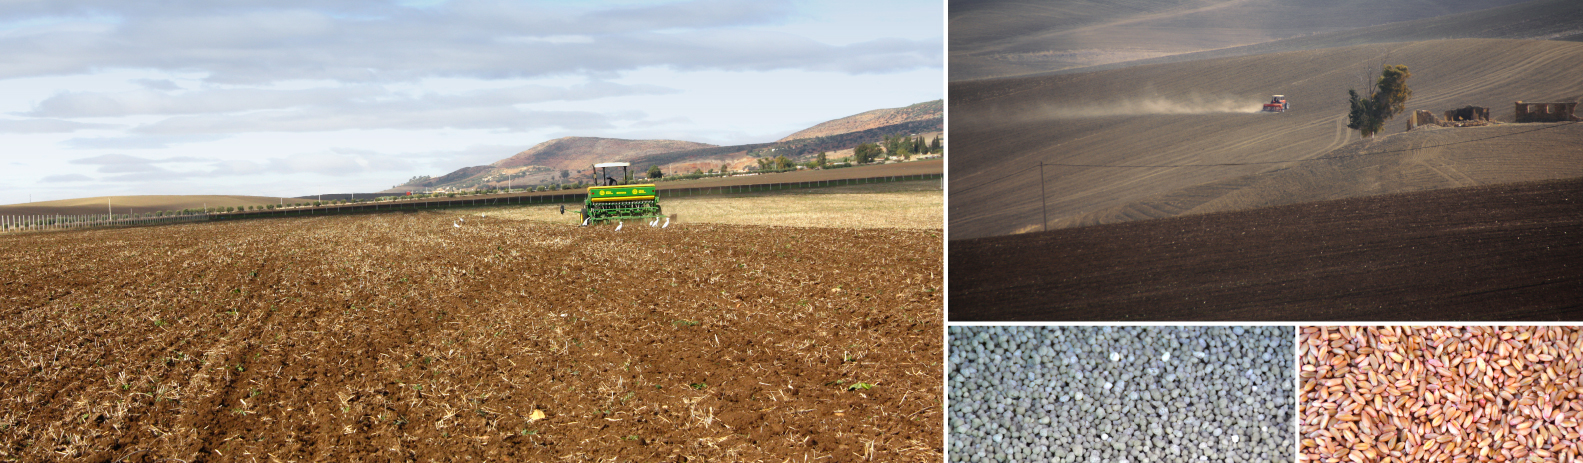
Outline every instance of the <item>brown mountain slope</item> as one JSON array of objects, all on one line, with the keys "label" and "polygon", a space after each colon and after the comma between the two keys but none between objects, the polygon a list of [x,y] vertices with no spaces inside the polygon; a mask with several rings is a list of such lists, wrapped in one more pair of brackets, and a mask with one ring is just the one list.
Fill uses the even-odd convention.
[{"label": "brown mountain slope", "polygon": [[1377,196],[959,241],[950,243],[950,321],[1210,320],[1327,321],[1578,320],[1583,311],[1583,239],[1583,177]]},{"label": "brown mountain slope", "polygon": [[634,140],[588,137],[564,137],[544,142],[491,165],[497,168],[509,168],[531,166],[546,166],[556,169],[584,169],[593,164],[601,162],[619,162],[646,155],[667,152],[712,147],[716,145],[684,141],[668,140]]},{"label": "brown mountain slope", "polygon": [[107,214],[112,207],[115,214],[141,213],[210,207],[234,207],[257,206],[296,202],[301,199],[234,195],[136,195],[128,196],[94,197],[5,205],[0,205],[0,215],[60,214],[65,215],[80,215]]},{"label": "brown mountain slope", "polygon": [[935,100],[897,108],[879,109],[824,122],[787,136],[777,141],[785,141],[855,132],[901,123],[942,118],[944,110],[943,100]]},{"label": "brown mountain slope", "polygon": [[1281,39],[1468,12],[1518,3],[1522,0],[1404,0],[1387,2],[1348,0],[1318,2],[1303,0],[1084,0],[1053,2],[1030,2],[1018,0],[949,1],[951,81],[1021,75],[1255,44]]},{"label": "brown mountain slope", "polygon": [[1088,72],[1141,65],[1337,47],[1363,44],[1470,38],[1583,41],[1583,3],[1575,0],[1534,0],[1528,2],[1468,12],[1320,34],[1302,36],[1250,45],[1071,69],[1061,72]]},{"label": "brown mountain slope", "polygon": [[[1167,195],[1192,187],[1295,166],[1277,161],[1315,159],[1358,140],[1356,132],[1346,128],[1347,89],[1362,88],[1360,73],[1377,72],[1382,60],[1410,66],[1413,95],[1407,109],[1445,110],[1472,104],[1492,108],[1496,120],[1512,121],[1514,101],[1583,101],[1583,82],[1574,71],[1583,66],[1583,42],[1463,39],[1367,45],[1142,66],[1089,73],[951,83],[950,234],[955,239],[997,235],[1038,228],[1045,212],[1054,226],[1069,218]],[[1555,161],[1553,152],[1535,153],[1525,146],[1527,135],[1480,142],[1479,148],[1502,160],[1480,168],[1508,169],[1508,173],[1486,174],[1500,181],[1535,179]],[[1387,192],[1446,186],[1438,177],[1413,174]],[[1257,112],[1259,105],[1275,93],[1288,95],[1294,110],[1278,114]],[[1044,167],[1045,211],[1041,211],[1039,162],[1079,165],[1167,167]],[[1137,216],[1111,217],[1116,220],[1171,216],[1183,211],[1153,210]],[[1400,117],[1387,123],[1385,135],[1402,132],[1404,123]],[[1199,168],[1202,164],[1239,164]]]},{"label": "brown mountain slope", "polygon": [[[514,185],[521,186],[563,181],[558,174],[562,169],[577,172],[585,170],[594,163],[627,161],[654,154],[714,147],[709,144],[671,140],[634,140],[588,137],[565,137],[544,142],[489,165],[465,167],[440,177],[407,182],[380,193],[399,193],[413,189],[445,188],[450,189],[501,188]],[[508,174],[512,177],[510,182],[506,181]]]}]

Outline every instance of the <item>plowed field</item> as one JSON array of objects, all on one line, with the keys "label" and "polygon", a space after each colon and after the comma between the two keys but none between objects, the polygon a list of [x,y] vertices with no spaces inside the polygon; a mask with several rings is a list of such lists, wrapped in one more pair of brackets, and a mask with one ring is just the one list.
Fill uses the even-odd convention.
[{"label": "plowed field", "polygon": [[[1576,149],[1577,129],[1566,126],[1532,133],[1532,125],[1403,133],[1404,119],[1394,118],[1376,138],[1363,140],[1347,127],[1347,88],[1358,88],[1359,73],[1378,72],[1382,61],[1410,66],[1414,95],[1407,107],[1437,112],[1469,105],[1489,107],[1496,121],[1514,122],[1515,101],[1573,101],[1583,93],[1583,81],[1567,71],[1583,66],[1583,44],[1557,41],[1462,39],[1352,46],[1153,65],[1088,73],[951,83],[950,233],[954,240],[1041,230],[1047,213],[1050,228],[1130,221],[1310,201],[1481,184],[1568,178],[1578,175],[1583,153]],[[1294,110],[1277,114],[1256,112],[1271,94],[1286,94]],[[1319,157],[1370,154],[1350,161],[1311,161]],[[1238,113],[1239,103],[1253,113]]]},{"label": "plowed field", "polygon": [[1570,321],[1583,319],[1583,178],[1494,185],[1366,197],[1068,229],[1022,235],[951,241],[951,321],[1118,320],[1295,320],[1454,321],[1485,320]]},{"label": "plowed field", "polygon": [[544,461],[937,461],[941,460],[942,244],[940,230],[865,230],[684,224],[661,230],[639,226],[586,228],[473,216],[456,228],[454,214],[427,212],[254,221],[0,236],[0,460],[152,461],[495,460]]}]

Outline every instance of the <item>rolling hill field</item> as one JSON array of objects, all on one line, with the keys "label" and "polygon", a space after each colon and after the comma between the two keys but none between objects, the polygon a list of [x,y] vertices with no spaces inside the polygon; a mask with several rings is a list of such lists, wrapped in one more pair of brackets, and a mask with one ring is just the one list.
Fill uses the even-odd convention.
[{"label": "rolling hill field", "polygon": [[[1061,72],[1086,72],[1141,65],[1339,47],[1367,44],[1474,38],[1488,38],[1538,40],[1563,40],[1578,41],[1583,38],[1583,3],[1570,0],[1533,0],[1525,2],[1478,10],[1412,20],[1393,22],[1326,33],[1306,34],[1284,39],[1241,46],[1222,48],[1056,71]],[[1486,5],[1492,5],[1507,2],[1493,2]]]},{"label": "rolling hill field", "polygon": [[[1415,0],[1386,2],[1354,1],[1315,2],[1298,0],[1176,0],[1074,1],[1046,3],[1008,0],[949,1],[951,81],[1015,76],[1174,56],[1331,34],[1431,18],[1440,18],[1520,3],[1516,0]],[[1464,26],[1429,37],[1382,37],[1387,41],[1400,41],[1468,37],[1535,38],[1524,33],[1542,31],[1555,17],[1529,14],[1516,19],[1521,26],[1492,35],[1460,35],[1480,28]],[[1242,51],[1235,54],[1265,53],[1317,47],[1300,43],[1285,43],[1279,46],[1292,48]],[[1372,40],[1326,45],[1337,46],[1380,42],[1381,36]],[[1568,0],[1545,0],[1563,8]]]},{"label": "rolling hill field", "polygon": [[[1385,63],[1409,65],[1414,94],[1407,107],[1438,112],[1468,105],[1489,106],[1496,121],[1513,121],[1513,102],[1583,101],[1583,82],[1574,71],[1583,65],[1583,43],[1560,41],[1463,39],[1362,45],[1141,66],[1087,73],[951,83],[950,233],[953,240],[1041,229],[1040,162],[1066,165],[1043,167],[1046,212],[1052,227],[1104,223],[1371,194],[1411,191],[1459,185],[1583,176],[1583,152],[1577,149],[1580,128],[1524,124],[1405,133],[1402,117],[1389,122],[1384,133],[1366,141],[1346,127],[1347,89],[1365,87],[1367,75]],[[1294,110],[1278,114],[1257,112],[1271,94],[1287,94]],[[1293,192],[1288,185],[1321,182],[1325,189]],[[1370,154],[1335,160],[1314,159],[1348,154]]]}]

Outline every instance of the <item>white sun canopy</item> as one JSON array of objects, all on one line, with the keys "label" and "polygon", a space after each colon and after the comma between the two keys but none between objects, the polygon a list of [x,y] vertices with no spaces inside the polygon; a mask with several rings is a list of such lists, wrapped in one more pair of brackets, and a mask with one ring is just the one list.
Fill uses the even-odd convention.
[{"label": "white sun canopy", "polygon": [[608,163],[599,163],[594,165],[595,168],[616,167],[626,167],[630,166],[630,162],[612,162]]}]

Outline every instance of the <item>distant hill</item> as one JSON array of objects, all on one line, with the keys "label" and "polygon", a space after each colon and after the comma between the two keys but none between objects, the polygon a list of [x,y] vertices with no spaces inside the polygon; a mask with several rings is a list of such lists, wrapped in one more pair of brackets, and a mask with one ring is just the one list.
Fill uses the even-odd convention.
[{"label": "distant hill", "polygon": [[736,170],[755,165],[758,157],[783,155],[798,161],[805,161],[824,151],[836,159],[850,155],[850,150],[862,143],[883,141],[885,137],[901,134],[938,137],[943,130],[943,99],[896,108],[880,109],[825,122],[793,134],[776,142],[725,146],[677,140],[635,140],[589,137],[565,137],[544,142],[489,165],[465,167],[439,177],[420,177],[379,193],[400,193],[413,190],[440,189],[476,189],[572,182],[588,179],[588,166],[601,162],[630,162],[634,173],[643,173],[651,166],[660,166],[663,172],[670,173],[726,168]]},{"label": "distant hill", "polygon": [[780,142],[802,139],[828,136],[861,131],[909,122],[937,119],[943,119],[944,113],[943,100],[935,100],[897,108],[890,108],[869,111],[821,123],[778,140]]},{"label": "distant hill", "polygon": [[816,155],[821,152],[836,152],[850,149],[862,143],[883,140],[886,135],[909,134],[937,134],[943,131],[943,119],[938,118],[900,123],[851,132],[844,132],[831,135],[780,141],[769,143],[725,146],[655,154],[634,158],[634,165],[659,165],[664,166],[687,162],[691,159],[733,157],[751,159],[766,155],[783,155],[793,159],[801,159]]},{"label": "distant hill", "polygon": [[635,140],[589,137],[564,137],[543,142],[528,149],[489,165],[465,167],[440,177],[421,177],[381,192],[386,193],[397,193],[415,189],[452,188],[466,189],[487,187],[498,183],[503,186],[511,185],[507,177],[517,185],[555,183],[561,170],[576,171],[585,170],[594,163],[627,161],[635,157],[657,153],[715,147],[710,144],[671,140]]},{"label": "distant hill", "polygon": [[546,166],[556,170],[585,168],[598,162],[618,162],[649,154],[715,147],[716,145],[694,142],[670,140],[634,140],[588,137],[565,137],[541,143],[507,158],[490,164],[497,168],[507,168],[531,166]]}]

